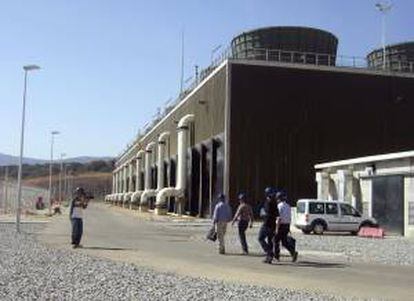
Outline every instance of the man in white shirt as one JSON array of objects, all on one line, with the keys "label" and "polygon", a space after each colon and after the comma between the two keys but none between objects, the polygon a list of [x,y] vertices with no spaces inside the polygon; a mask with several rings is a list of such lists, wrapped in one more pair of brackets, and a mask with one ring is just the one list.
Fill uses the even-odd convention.
[{"label": "man in white shirt", "polygon": [[70,217],[72,225],[72,242],[73,248],[81,247],[80,242],[82,237],[83,231],[83,210],[87,208],[88,202],[84,188],[78,187],[75,191],[75,198],[72,200],[70,210]]},{"label": "man in white shirt", "polygon": [[282,245],[288,250],[292,257],[292,262],[296,262],[298,254],[299,253],[295,250],[295,246],[293,242],[293,238],[287,238],[290,231],[291,215],[291,208],[287,202],[286,198],[286,192],[281,191],[276,194],[276,198],[278,203],[277,208],[278,206],[279,215],[276,221],[276,234],[274,238],[274,256],[279,262],[280,256],[280,242],[282,242]]}]

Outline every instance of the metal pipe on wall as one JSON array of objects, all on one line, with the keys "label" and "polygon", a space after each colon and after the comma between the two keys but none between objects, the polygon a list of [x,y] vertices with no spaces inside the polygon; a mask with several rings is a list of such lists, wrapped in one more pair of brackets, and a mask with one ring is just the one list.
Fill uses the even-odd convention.
[{"label": "metal pipe on wall", "polygon": [[158,150],[157,183],[157,189],[146,189],[142,195],[141,198],[141,208],[143,204],[147,206],[148,206],[148,198],[156,196],[159,190],[161,190],[164,186],[164,167],[165,149],[165,145],[167,140],[169,136],[169,132],[164,132],[159,136],[158,141]]},{"label": "metal pipe on wall", "polygon": [[177,161],[177,179],[175,187],[169,187],[161,189],[158,193],[156,199],[156,206],[155,213],[160,215],[161,214],[166,214],[167,211],[165,207],[166,205],[166,197],[178,197],[178,213],[183,214],[183,204],[182,200],[184,196],[186,185],[187,164],[186,153],[188,146],[187,135],[188,137],[189,125],[190,123],[194,122],[194,114],[189,114],[181,118],[178,124],[177,129],[178,142],[177,151],[178,156]]},{"label": "metal pipe on wall", "polygon": [[143,192],[143,190],[141,190],[142,183],[141,182],[141,172],[144,159],[145,152],[143,150],[139,150],[137,154],[136,159],[136,183],[135,192],[132,194],[130,207],[132,210],[133,205],[140,202],[140,199]]},{"label": "metal pipe on wall", "polygon": [[148,209],[148,199],[147,194],[152,190],[151,187],[151,166],[153,154],[153,150],[155,146],[155,142],[150,142],[147,146],[145,150],[145,189],[141,196],[140,207],[140,211],[147,211]]}]

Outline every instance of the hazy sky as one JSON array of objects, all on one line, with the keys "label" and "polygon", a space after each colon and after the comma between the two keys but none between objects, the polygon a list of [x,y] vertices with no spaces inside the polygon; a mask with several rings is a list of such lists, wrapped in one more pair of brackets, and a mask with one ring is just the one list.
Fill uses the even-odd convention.
[{"label": "hazy sky", "polygon": [[[28,92],[25,157],[49,158],[50,130],[58,130],[63,133],[56,139],[56,153],[66,152],[69,156],[90,155],[99,156],[106,155],[115,156],[130,142],[137,132],[156,112],[157,108],[178,92],[180,69],[180,31],[185,28],[185,77],[191,77],[195,63],[204,68],[210,60],[211,50],[218,45],[228,45],[232,37],[245,30],[272,25],[298,25],[316,27],[330,31],[339,38],[339,54],[363,56],[380,45],[380,17],[373,5],[378,1],[364,0],[293,0],[146,0],[57,0],[43,1],[1,0],[0,8],[0,152],[17,155],[19,151],[19,145],[23,79],[22,65],[32,63],[40,65],[43,70],[30,74]],[[394,43],[414,39],[414,0],[393,0],[394,7],[387,19],[387,42]]]}]

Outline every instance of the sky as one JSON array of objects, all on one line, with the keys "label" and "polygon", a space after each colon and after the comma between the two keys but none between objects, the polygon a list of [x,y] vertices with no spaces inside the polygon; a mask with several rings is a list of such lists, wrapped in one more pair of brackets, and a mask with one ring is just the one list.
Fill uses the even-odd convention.
[{"label": "sky", "polygon": [[[192,77],[195,64],[205,68],[210,62],[212,50],[219,45],[228,46],[232,38],[241,32],[259,27],[291,25],[314,27],[330,31],[339,38],[338,54],[363,57],[370,51],[381,46],[381,17],[374,7],[377,1],[365,0],[145,0],[39,0],[35,1],[11,0],[0,0],[0,153],[19,155],[23,85],[24,73],[22,66],[29,64],[38,64],[43,69],[29,73],[28,81],[24,156],[46,159],[50,157],[50,131],[55,130],[62,132],[55,140],[55,154],[66,153],[68,157],[88,155],[93,156],[117,156],[169,98],[177,96],[180,83],[181,32],[184,31],[184,78]],[[414,0],[393,0],[393,10],[387,15],[387,43],[396,43],[414,39]]]}]

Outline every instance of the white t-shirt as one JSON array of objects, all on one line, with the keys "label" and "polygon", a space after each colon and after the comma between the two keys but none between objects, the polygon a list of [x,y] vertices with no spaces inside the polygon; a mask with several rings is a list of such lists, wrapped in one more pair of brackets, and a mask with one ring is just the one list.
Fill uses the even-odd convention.
[{"label": "white t-shirt", "polygon": [[283,224],[290,224],[291,222],[291,208],[287,203],[283,201],[278,204],[279,215],[280,223]]},{"label": "white t-shirt", "polygon": [[78,218],[82,219],[83,217],[83,210],[85,210],[81,207],[74,207],[73,210],[72,214],[72,218]]}]

